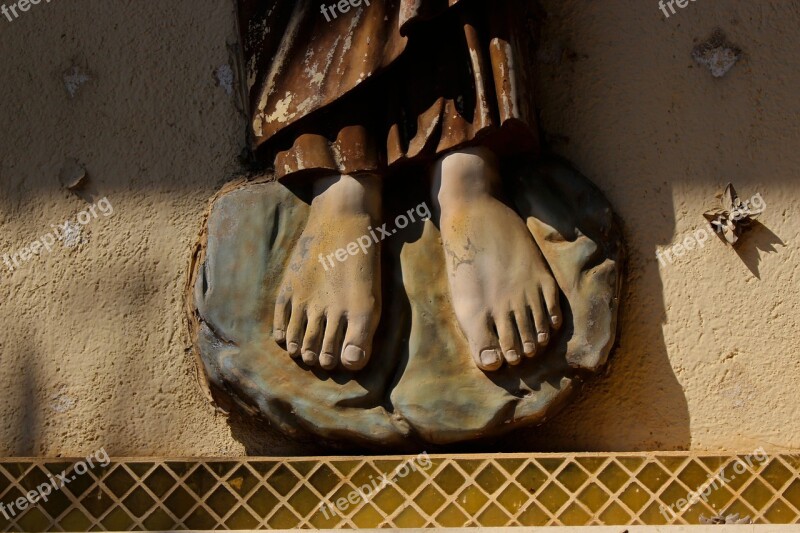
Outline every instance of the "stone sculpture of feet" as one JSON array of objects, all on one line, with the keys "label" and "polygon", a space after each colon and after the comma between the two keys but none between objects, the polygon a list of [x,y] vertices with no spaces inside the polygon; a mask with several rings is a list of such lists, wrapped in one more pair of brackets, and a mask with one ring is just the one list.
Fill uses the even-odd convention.
[{"label": "stone sculpture of feet", "polygon": [[318,365],[326,370],[333,370],[340,364],[349,371],[363,370],[370,358],[373,338],[381,314],[380,271],[380,248],[377,244],[340,262],[326,263],[317,260],[320,255],[324,258],[339,249],[345,249],[376,226],[381,217],[381,180],[377,175],[353,176],[336,176],[316,180],[314,187],[314,195],[307,224],[286,268],[275,304],[273,336],[293,358],[301,357],[305,364],[312,367]]},{"label": "stone sculpture of feet", "polygon": [[488,148],[474,148],[447,154],[435,165],[433,180],[434,196],[440,215],[440,230],[445,251],[447,273],[455,314],[468,341],[471,354],[478,367],[485,371],[497,371],[505,362],[511,365],[520,365],[523,356],[532,357],[549,343],[553,330],[557,330],[562,324],[558,287],[541,252],[522,218],[501,200],[501,180],[496,157]]}]

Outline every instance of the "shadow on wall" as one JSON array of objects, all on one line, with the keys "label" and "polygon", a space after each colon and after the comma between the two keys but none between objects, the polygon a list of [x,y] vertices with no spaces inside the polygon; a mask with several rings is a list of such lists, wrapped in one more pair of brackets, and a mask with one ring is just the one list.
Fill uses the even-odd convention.
[{"label": "shadow on wall", "polygon": [[[165,295],[164,287],[178,286],[206,199],[239,168],[238,157],[244,144],[244,121],[229,87],[223,85],[225,68],[234,65],[226,43],[235,41],[234,3],[200,0],[186,3],[131,4],[90,1],[79,5],[53,2],[12,23],[3,18],[0,39],[3,61],[6,72],[0,85],[0,255],[18,253],[35,239],[106,195],[118,210],[113,223],[93,227],[95,241],[114,244],[64,250],[57,256],[33,260],[12,274],[0,262],[0,359],[4,363],[0,375],[0,455],[21,456],[87,453],[105,444],[112,455],[193,454],[204,447],[199,436],[177,444],[159,427],[184,427],[199,420],[202,428],[212,427],[213,410],[199,401],[189,402],[184,390],[171,394],[181,382],[192,388],[193,360],[173,356],[182,353],[180,290]],[[88,182],[82,191],[68,192],[59,182],[59,170],[72,158],[86,167]],[[60,383],[78,403],[76,410],[53,411],[51,397]],[[81,368],[97,363],[92,374],[83,374]],[[181,247],[179,238],[184,233],[190,236]]]},{"label": "shadow on wall", "polygon": [[[617,344],[604,375],[589,380],[574,401],[550,421],[531,431],[520,432],[505,445],[502,451],[535,450],[552,452],[561,451],[629,451],[652,450],[688,450],[691,444],[690,417],[684,391],[671,366],[662,327],[666,319],[663,284],[657,264],[646,265],[629,251]],[[645,250],[655,250],[658,245],[673,240],[674,218],[671,223],[658,224],[647,236],[647,242],[642,245]],[[662,187],[656,200],[671,204],[671,187]],[[626,243],[631,241],[630,230],[622,220]]]},{"label": "shadow on wall", "polygon": [[781,238],[760,222],[756,221],[752,221],[752,226],[750,230],[742,235],[740,242],[735,251],[742,262],[754,276],[760,280],[761,276],[759,268],[761,261],[762,253],[775,253],[779,251],[775,246],[785,247],[786,243],[781,240]]},{"label": "shadow on wall", "polygon": [[[0,219],[22,217],[45,202],[63,201],[58,181],[59,173],[66,160],[73,159],[86,166],[92,194],[114,198],[131,192],[172,193],[179,196],[220,187],[235,173],[244,143],[244,118],[239,111],[235,88],[226,81],[235,64],[227,43],[235,40],[234,6],[205,1],[186,3],[161,3],[143,8],[141,4],[114,4],[90,1],[80,7],[52,4],[10,25],[0,35],[0,49],[27,52],[4,55],[4,65],[9,73],[0,84],[0,130],[5,148],[0,158]],[[36,153],[28,148],[30,138],[48,148]],[[33,83],[38,87],[34,92],[26,88]]]},{"label": "shadow on wall", "polygon": [[19,346],[19,356],[17,360],[21,361],[21,365],[17,370],[17,378],[16,385],[20,391],[16,394],[7,396],[13,398],[17,405],[3,406],[11,412],[3,418],[3,425],[11,426],[11,430],[5,434],[15,435],[14,441],[5,446],[0,447],[8,450],[2,454],[19,457],[32,457],[41,453],[40,444],[43,438],[42,431],[43,406],[41,400],[40,388],[38,353],[31,343],[27,342]]}]

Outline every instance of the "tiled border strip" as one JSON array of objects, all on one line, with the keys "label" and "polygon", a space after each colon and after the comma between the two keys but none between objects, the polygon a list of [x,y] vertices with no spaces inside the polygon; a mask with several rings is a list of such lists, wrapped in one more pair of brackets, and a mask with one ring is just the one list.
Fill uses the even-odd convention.
[{"label": "tiled border strip", "polygon": [[[322,513],[320,506],[357,493],[357,487],[377,483],[384,473],[393,478],[413,457],[356,457],[212,459],[114,459],[107,467],[90,469],[43,501],[8,520],[0,514],[0,531],[79,531],[265,529],[472,527],[698,524],[701,516],[738,514],[760,524],[788,524],[800,521],[800,455],[770,455],[746,468],[733,468],[745,455],[731,456],[660,453],[656,454],[556,454],[434,455],[426,462],[366,499],[360,497],[344,511]],[[0,503],[8,504],[78,462],[67,459],[0,460]],[[670,506],[708,483],[708,478],[722,472],[726,481],[702,499],[674,514],[661,511],[661,505]]]}]

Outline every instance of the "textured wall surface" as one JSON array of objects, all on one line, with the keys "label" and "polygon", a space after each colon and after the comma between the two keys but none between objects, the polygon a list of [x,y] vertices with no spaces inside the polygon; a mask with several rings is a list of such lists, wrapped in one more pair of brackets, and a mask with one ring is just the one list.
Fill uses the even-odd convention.
[{"label": "textured wall surface", "polygon": [[[545,0],[542,47],[533,61],[538,70],[538,102],[548,143],[603,189],[624,222],[630,258],[620,342],[608,374],[590,384],[572,406],[548,424],[491,449],[626,451],[648,449],[744,450],[800,448],[800,421],[794,416],[799,369],[796,309],[800,303],[796,272],[800,189],[793,178],[800,167],[800,59],[799,4],[781,0],[697,0],[666,19],[655,2],[624,0]],[[0,455],[79,455],[102,447],[114,456],[290,454],[289,444],[217,414],[198,388],[184,332],[181,301],[188,260],[209,196],[240,169],[244,124],[230,80],[230,45],[236,40],[233,5],[227,0],[134,3],[79,0],[36,5],[12,22],[0,17],[0,254],[13,254],[105,197],[113,206],[113,216],[99,215],[62,243],[11,271],[0,264]],[[738,254],[712,236],[704,246],[661,266],[655,254],[704,226],[702,214],[729,180],[745,197],[760,193],[767,204],[761,227],[748,235]],[[692,61],[691,50],[719,27],[744,55],[722,79]],[[70,157],[85,165],[90,184],[79,197],[60,186],[59,172]]]}]

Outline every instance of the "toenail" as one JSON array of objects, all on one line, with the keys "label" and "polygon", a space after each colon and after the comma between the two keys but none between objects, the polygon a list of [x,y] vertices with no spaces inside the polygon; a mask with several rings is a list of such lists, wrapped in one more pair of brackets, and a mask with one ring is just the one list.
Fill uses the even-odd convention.
[{"label": "toenail", "polygon": [[281,342],[285,341],[285,331],[283,330],[278,329],[274,331],[274,337],[276,341]]},{"label": "toenail", "polygon": [[293,355],[297,354],[299,350],[299,346],[296,342],[292,342],[288,344],[287,348],[289,353]]},{"label": "toenail", "polygon": [[532,343],[528,342],[530,343],[524,343],[523,349],[526,354],[532,354],[536,352],[536,343]]},{"label": "toenail", "polygon": [[312,365],[316,364],[317,360],[317,354],[312,351],[308,350],[307,350],[303,352],[302,357],[303,361],[308,365]]},{"label": "toenail", "polygon": [[328,368],[335,366],[335,359],[333,355],[329,353],[322,353],[319,358],[320,366]]},{"label": "toenail", "polygon": [[551,322],[554,326],[558,327],[559,326],[561,322],[561,318],[560,317],[556,315],[553,315],[549,318],[551,318]]},{"label": "toenail", "polygon": [[481,353],[480,358],[483,365],[487,366],[493,366],[499,362],[499,356],[496,350],[486,350]]},{"label": "toenail", "polygon": [[351,345],[345,349],[342,357],[344,362],[351,364],[356,364],[362,362],[366,357],[365,351],[360,348]]},{"label": "toenail", "polygon": [[519,356],[515,350],[510,350],[506,352],[506,359],[509,363],[513,363],[519,361],[520,357]]},{"label": "toenail", "polygon": [[549,334],[545,332],[538,334],[538,342],[541,344],[546,344],[549,340]]}]

